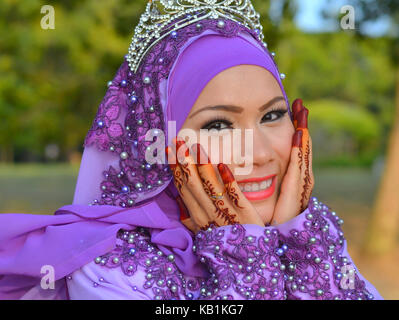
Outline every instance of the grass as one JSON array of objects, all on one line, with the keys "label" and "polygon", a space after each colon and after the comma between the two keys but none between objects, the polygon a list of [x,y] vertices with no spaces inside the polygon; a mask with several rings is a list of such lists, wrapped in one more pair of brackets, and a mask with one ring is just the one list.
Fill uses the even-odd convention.
[{"label": "grass", "polygon": [[[399,249],[392,253],[386,260],[370,261],[358,254],[367,230],[368,222],[371,214],[376,191],[378,187],[379,175],[368,168],[314,168],[315,184],[313,194],[335,211],[345,222],[343,226],[344,233],[348,243],[348,251],[362,275],[372,283],[386,299],[399,299],[399,279],[397,268],[393,268],[399,256]],[[0,213],[20,213],[53,214],[55,210],[64,205],[72,203],[77,176],[79,171],[79,167],[66,164],[31,164],[27,165],[0,165]]]}]

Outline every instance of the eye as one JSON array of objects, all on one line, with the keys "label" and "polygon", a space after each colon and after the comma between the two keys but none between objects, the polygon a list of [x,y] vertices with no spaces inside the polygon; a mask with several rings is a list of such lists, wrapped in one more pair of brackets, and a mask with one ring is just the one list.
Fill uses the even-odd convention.
[{"label": "eye", "polygon": [[232,122],[226,119],[220,118],[216,118],[218,119],[214,119],[208,122],[200,128],[202,129],[211,130],[211,129],[215,129],[219,131],[226,129],[231,129],[232,123]]},{"label": "eye", "polygon": [[275,109],[274,109],[264,115],[262,119],[262,122],[273,122],[283,117],[288,111],[286,108],[282,108],[283,107]]}]

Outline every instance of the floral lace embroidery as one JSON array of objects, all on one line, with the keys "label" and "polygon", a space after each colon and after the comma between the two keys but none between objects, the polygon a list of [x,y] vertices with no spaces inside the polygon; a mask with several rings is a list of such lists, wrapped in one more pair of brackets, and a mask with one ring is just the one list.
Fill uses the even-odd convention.
[{"label": "floral lace embroidery", "polygon": [[[237,224],[216,228],[212,227],[205,231],[201,231],[195,236],[193,250],[200,261],[206,265],[210,273],[210,278],[196,278],[183,275],[176,266],[173,255],[166,256],[151,243],[149,232],[143,228],[138,228],[132,231],[119,230],[116,249],[95,259],[96,263],[109,268],[120,267],[125,275],[132,276],[140,268],[145,271],[145,276],[142,280],[142,288],[151,290],[155,299],[256,299],[374,299],[372,295],[366,288],[365,284],[356,273],[355,267],[351,268],[348,257],[342,255],[345,240],[340,226],[343,222],[333,211],[313,197],[309,204],[309,212],[302,222],[303,229],[290,229],[288,235],[281,234],[277,227],[266,227],[257,235],[249,234],[243,225]],[[353,270],[353,283],[347,283],[346,288],[341,282],[344,276],[342,267],[348,271]]]},{"label": "floral lace embroidery", "polygon": [[303,224],[304,230],[291,229],[289,236],[280,235],[281,242],[286,244],[288,249],[280,259],[289,266],[286,275],[286,288],[289,299],[297,299],[296,295],[298,291],[302,294],[308,295],[310,299],[373,299],[373,295],[366,290],[364,281],[359,278],[355,266],[350,263],[348,257],[343,256],[345,238],[341,226],[343,222],[334,211],[313,197],[309,204],[309,211]]}]

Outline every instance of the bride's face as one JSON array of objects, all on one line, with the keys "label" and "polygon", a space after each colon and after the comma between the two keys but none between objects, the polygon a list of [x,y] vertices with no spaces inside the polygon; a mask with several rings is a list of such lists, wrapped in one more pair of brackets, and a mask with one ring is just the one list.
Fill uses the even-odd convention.
[{"label": "bride's face", "polygon": [[[280,191],[281,184],[287,170],[290,158],[294,128],[289,116],[286,103],[278,83],[271,73],[259,66],[247,65],[240,65],[225,70],[212,79],[203,90],[194,105],[181,129],[193,129],[200,137],[200,129],[213,129],[214,133],[209,133],[207,137],[209,148],[205,148],[215,169],[218,161],[222,163],[223,153],[230,154],[227,164],[245,195],[251,202],[265,223],[270,223]],[[253,151],[245,163],[235,163],[233,155],[238,152],[243,156],[245,151],[244,129],[253,129]],[[239,140],[229,144],[223,144],[223,136],[228,135],[232,136],[232,129],[241,129],[242,134]],[[211,138],[215,139],[215,135],[219,139],[220,147],[217,156],[211,149]],[[185,137],[181,130],[177,136]],[[267,187],[272,175],[272,184]],[[239,170],[248,172],[241,174]],[[219,161],[214,159],[219,157]]]}]

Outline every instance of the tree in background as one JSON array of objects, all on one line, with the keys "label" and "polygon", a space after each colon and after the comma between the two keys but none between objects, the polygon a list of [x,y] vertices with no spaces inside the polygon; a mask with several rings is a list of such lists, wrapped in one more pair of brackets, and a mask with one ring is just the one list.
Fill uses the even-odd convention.
[{"label": "tree in background", "polygon": [[356,15],[356,22],[358,25],[357,32],[360,37],[364,36],[365,25],[382,17],[389,17],[392,23],[392,30],[393,35],[390,42],[392,56],[391,57],[396,69],[391,71],[396,74],[396,89],[395,114],[393,118],[393,125],[389,139],[386,156],[384,171],[380,184],[376,199],[372,218],[370,222],[364,249],[365,254],[382,254],[387,253],[396,247],[399,227],[399,121],[399,40],[399,1],[395,0],[352,0],[351,2],[358,11]]},{"label": "tree in background", "polygon": [[[57,145],[60,150],[60,160],[67,160],[75,151],[82,151],[82,144],[98,106],[106,91],[106,84],[114,75],[128,49],[129,44],[139,17],[145,8],[147,0],[74,0],[62,1],[26,0],[22,1],[0,0],[0,162],[27,161],[44,161],[44,151],[48,145]],[[274,47],[284,35],[284,24],[292,23],[296,8],[290,1],[255,0],[254,5],[261,13],[269,44]],[[51,4],[55,11],[55,29],[41,30],[40,22],[42,18],[41,6]],[[273,20],[268,18],[268,11],[272,12]]]}]

